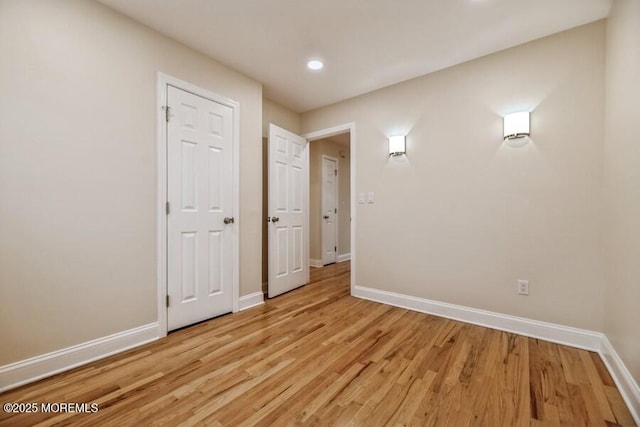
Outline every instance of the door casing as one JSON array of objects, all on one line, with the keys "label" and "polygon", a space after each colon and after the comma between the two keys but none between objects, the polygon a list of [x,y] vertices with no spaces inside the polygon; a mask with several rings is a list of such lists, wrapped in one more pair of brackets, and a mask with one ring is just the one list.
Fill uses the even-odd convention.
[{"label": "door casing", "polygon": [[239,232],[241,225],[240,221],[239,198],[239,122],[240,107],[237,102],[208,90],[159,72],[157,79],[157,159],[158,163],[157,186],[157,285],[158,331],[159,338],[167,335],[167,217],[166,209],[167,197],[167,132],[165,107],[167,103],[167,86],[170,85],[227,106],[233,109],[233,168],[232,201],[235,223],[232,229],[232,236],[233,248],[232,252],[233,276],[232,284],[233,312],[238,312],[239,294]]}]

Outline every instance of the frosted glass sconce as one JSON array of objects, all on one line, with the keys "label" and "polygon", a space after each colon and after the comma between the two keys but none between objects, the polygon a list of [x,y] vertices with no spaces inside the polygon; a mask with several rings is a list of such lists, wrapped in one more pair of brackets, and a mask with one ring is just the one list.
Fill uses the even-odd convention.
[{"label": "frosted glass sconce", "polygon": [[504,117],[504,139],[514,139],[519,138],[530,135],[530,121],[529,123],[530,113],[528,112],[518,112],[509,114]]},{"label": "frosted glass sconce", "polygon": [[397,136],[393,136],[389,137],[389,155],[392,156],[402,155],[406,153],[405,139],[405,135],[399,135]]}]

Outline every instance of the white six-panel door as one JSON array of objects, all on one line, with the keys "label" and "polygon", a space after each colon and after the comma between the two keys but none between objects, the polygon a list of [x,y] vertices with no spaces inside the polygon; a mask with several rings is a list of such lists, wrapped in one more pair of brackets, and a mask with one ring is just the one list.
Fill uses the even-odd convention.
[{"label": "white six-panel door", "polygon": [[170,205],[167,220],[167,289],[169,300],[167,316],[168,330],[172,330],[232,311],[233,253],[232,223],[233,213],[233,108],[168,85],[167,98],[170,114],[167,126],[167,199]]},{"label": "white six-panel door", "polygon": [[322,162],[322,226],[321,230],[322,234],[322,260],[324,266],[336,262],[337,254],[337,207],[338,203],[337,186],[337,160],[328,156],[322,155]]},{"label": "white six-panel door", "polygon": [[308,194],[309,190],[307,141],[303,138],[270,123],[269,142],[269,151],[268,214],[270,221],[268,225],[269,251],[269,273],[268,296],[273,297],[305,284],[309,282],[308,235]]}]

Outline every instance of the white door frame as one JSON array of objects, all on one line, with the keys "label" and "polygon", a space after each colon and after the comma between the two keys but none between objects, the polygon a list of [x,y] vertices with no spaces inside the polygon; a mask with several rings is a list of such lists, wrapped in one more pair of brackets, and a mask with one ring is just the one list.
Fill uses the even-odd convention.
[{"label": "white door frame", "polygon": [[[336,249],[335,254],[335,259],[334,263],[338,263],[338,254],[337,249],[339,232],[338,231],[339,223],[338,218],[338,214],[336,211],[334,220],[335,226],[335,245]],[[324,211],[323,212],[324,204],[324,189],[325,183],[323,178],[324,170],[323,164],[321,164],[322,177],[321,180],[321,208],[320,219],[323,220]],[[336,208],[338,208],[339,202],[339,176],[335,174],[334,189]],[[324,255],[325,251],[324,242],[324,231],[325,222],[323,221],[321,227],[321,234],[322,262],[324,265]],[[325,159],[334,161],[336,166],[336,170],[339,170],[339,161],[337,158],[323,154],[321,156],[321,162]]]},{"label": "white door frame", "polygon": [[350,122],[332,127],[310,132],[302,135],[309,142],[347,132],[351,133],[350,134],[350,205],[351,203],[350,212],[351,221],[350,228],[350,238],[351,268],[350,279],[351,295],[353,295],[356,284],[356,250],[355,246],[356,224],[356,187],[355,183],[356,171],[356,127],[354,122]]},{"label": "white door frame", "polygon": [[157,80],[157,162],[158,171],[157,178],[157,287],[158,327],[159,337],[167,336],[167,308],[166,304],[167,290],[167,216],[166,212],[167,194],[167,132],[165,107],[167,103],[167,84],[229,107],[233,110],[233,170],[232,199],[233,215],[236,220],[235,225],[231,227],[233,247],[232,255],[233,271],[232,289],[233,305],[233,312],[238,312],[239,294],[239,219],[240,215],[239,206],[239,120],[240,108],[237,102],[208,90],[159,72]]}]

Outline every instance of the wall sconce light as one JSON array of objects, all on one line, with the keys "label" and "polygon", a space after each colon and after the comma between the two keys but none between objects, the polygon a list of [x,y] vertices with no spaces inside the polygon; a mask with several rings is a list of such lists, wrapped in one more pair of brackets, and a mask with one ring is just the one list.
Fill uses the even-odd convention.
[{"label": "wall sconce light", "polygon": [[504,139],[514,139],[519,138],[530,135],[530,120],[529,122],[530,112],[516,112],[504,116]]},{"label": "wall sconce light", "polygon": [[405,139],[405,135],[399,135],[397,136],[393,136],[389,137],[389,155],[392,156],[402,155],[406,153]]}]

